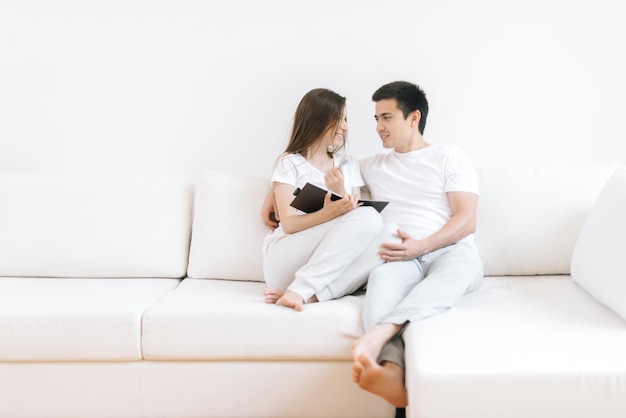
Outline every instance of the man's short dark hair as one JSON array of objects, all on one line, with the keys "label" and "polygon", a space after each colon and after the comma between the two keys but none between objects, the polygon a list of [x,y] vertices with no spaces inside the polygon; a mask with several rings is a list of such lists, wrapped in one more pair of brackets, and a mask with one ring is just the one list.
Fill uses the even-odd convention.
[{"label": "man's short dark hair", "polygon": [[418,128],[422,135],[424,133],[428,112],[428,102],[424,92],[418,85],[404,81],[395,81],[382,86],[373,94],[372,99],[375,102],[387,99],[396,99],[398,107],[403,113],[405,119],[416,110],[420,111],[421,116]]}]

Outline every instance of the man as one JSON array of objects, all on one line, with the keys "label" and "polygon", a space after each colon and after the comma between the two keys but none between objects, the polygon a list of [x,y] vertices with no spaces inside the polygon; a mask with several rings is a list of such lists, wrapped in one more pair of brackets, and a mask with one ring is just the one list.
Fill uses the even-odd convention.
[{"label": "man", "polygon": [[[475,230],[478,196],[478,181],[473,165],[463,150],[458,147],[427,143],[423,137],[428,111],[428,103],[424,92],[414,84],[398,80],[383,86],[374,93],[376,128],[384,147],[392,151],[365,159],[361,165],[361,172],[373,199],[391,202],[382,213],[384,220],[397,224],[401,243],[384,243],[379,253],[386,263],[370,272],[363,310],[363,323],[366,333],[354,343],[352,379],[363,389],[382,397],[396,407],[407,407],[408,399],[404,378],[404,348],[401,333],[409,323],[427,318],[449,309],[465,294],[478,288],[482,282],[483,268],[472,234]],[[267,225],[272,226],[266,201],[262,214]]]},{"label": "man", "polygon": [[424,93],[417,85],[400,81],[384,85],[374,93],[376,127],[384,148],[391,149],[390,153],[375,155],[362,162],[361,171],[374,200],[391,201],[383,213],[384,220],[396,222],[402,243],[384,243],[379,254],[388,262],[370,272],[363,312],[363,323],[366,333],[353,346],[353,380],[363,389],[378,395],[397,407],[406,407],[408,402],[404,378],[404,349],[401,333],[408,323],[421,320],[449,309],[463,295],[478,288],[482,281],[483,272],[481,259],[474,244],[472,235],[475,230],[478,196],[478,182],[475,170],[466,154],[458,147],[427,143],[423,136],[429,106]]}]

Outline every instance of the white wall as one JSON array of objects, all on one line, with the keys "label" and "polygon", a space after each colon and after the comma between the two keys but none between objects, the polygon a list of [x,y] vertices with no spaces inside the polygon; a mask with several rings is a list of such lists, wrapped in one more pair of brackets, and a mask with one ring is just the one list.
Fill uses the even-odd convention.
[{"label": "white wall", "polygon": [[284,148],[294,107],[305,92],[314,87],[327,87],[347,96],[350,128],[349,151],[359,158],[381,150],[374,130],[372,92],[384,83],[400,79],[416,82],[426,90],[432,107],[425,137],[431,142],[457,143],[466,148],[478,166],[626,163],[626,3],[621,0],[528,0],[326,1],[267,0],[181,1],[0,1],[0,171],[36,171],[178,173],[194,179],[205,170],[214,169],[268,176],[274,158]]}]

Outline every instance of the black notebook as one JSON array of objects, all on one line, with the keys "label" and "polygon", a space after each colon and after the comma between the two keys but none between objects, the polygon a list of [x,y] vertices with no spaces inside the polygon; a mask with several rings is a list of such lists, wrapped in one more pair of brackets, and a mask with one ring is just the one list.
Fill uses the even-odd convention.
[{"label": "black notebook", "polygon": [[[296,189],[296,195],[290,205],[295,208],[304,212],[309,213],[320,210],[323,206],[325,196],[327,191],[310,183],[306,183],[302,189]],[[389,202],[384,201],[362,200],[357,200],[361,205],[374,207],[379,213],[386,207]],[[342,198],[339,195],[332,193],[331,200],[338,200]]]}]

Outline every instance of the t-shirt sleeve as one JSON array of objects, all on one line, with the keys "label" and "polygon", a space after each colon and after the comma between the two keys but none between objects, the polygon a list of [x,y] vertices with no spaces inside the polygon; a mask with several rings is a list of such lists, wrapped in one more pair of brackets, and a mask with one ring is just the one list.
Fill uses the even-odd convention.
[{"label": "t-shirt sleeve", "polygon": [[375,156],[370,156],[365,158],[360,161],[360,171],[362,175],[363,178],[366,178],[367,172],[371,166],[374,160]]},{"label": "t-shirt sleeve", "polygon": [[470,192],[479,195],[479,185],[477,173],[469,157],[465,151],[458,147],[451,147],[449,157],[448,155],[446,166],[446,171],[445,192]]},{"label": "t-shirt sleeve", "polygon": [[271,186],[273,190],[275,182],[281,183],[288,184],[296,187],[297,175],[297,168],[295,164],[294,158],[290,155],[282,155],[278,160],[274,168],[270,181]]},{"label": "t-shirt sleeve", "polygon": [[354,187],[361,187],[365,185],[361,172],[359,161],[353,157],[349,157],[349,161],[347,165],[348,170],[344,170],[344,176],[348,177],[345,183],[348,193],[351,193],[351,189]]}]

